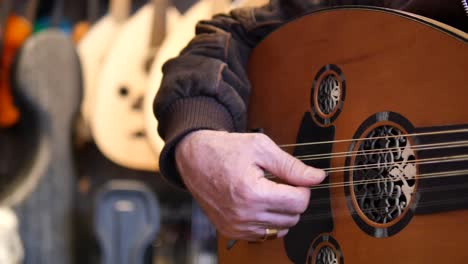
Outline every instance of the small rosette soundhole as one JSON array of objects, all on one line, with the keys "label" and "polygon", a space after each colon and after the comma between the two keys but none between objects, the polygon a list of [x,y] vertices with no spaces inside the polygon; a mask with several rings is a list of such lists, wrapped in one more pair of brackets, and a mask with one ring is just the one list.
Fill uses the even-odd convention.
[{"label": "small rosette soundhole", "polygon": [[324,127],[331,126],[336,120],[343,109],[346,92],[346,83],[345,78],[341,70],[337,65],[329,64],[321,68],[316,75],[313,82],[310,101],[311,103],[311,111],[314,121],[320,126]]},{"label": "small rosette soundhole", "polygon": [[335,111],[340,99],[341,93],[341,86],[339,80],[333,74],[329,74],[324,78],[320,84],[318,92],[318,106],[320,110],[323,114],[328,115]]},{"label": "small rosette soundhole", "polygon": [[335,252],[332,248],[328,246],[323,246],[325,247],[320,248],[315,260],[315,264],[337,264],[338,262],[338,260]]},{"label": "small rosette soundhole", "polygon": [[336,240],[328,233],[324,233],[315,238],[311,244],[308,251],[306,264],[344,264],[344,259],[343,254],[337,240]]}]

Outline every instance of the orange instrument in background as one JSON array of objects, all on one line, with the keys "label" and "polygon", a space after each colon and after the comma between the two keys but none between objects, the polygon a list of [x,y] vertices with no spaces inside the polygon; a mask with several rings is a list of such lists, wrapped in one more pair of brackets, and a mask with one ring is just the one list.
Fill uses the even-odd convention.
[{"label": "orange instrument in background", "polygon": [[78,43],[89,30],[92,25],[98,20],[100,8],[99,1],[93,0],[87,0],[87,21],[82,21],[76,24],[73,29],[72,36],[73,41],[75,44]]},{"label": "orange instrument in background", "polygon": [[[0,127],[10,127],[18,123],[20,116],[19,109],[15,106],[12,94],[10,77],[11,73],[11,67],[17,51],[28,37],[33,33],[33,26],[32,22],[36,13],[37,7],[37,0],[30,0],[28,4],[25,17],[13,14],[8,16],[4,25],[2,57],[1,60],[0,85]],[[11,4],[11,1],[3,1],[2,4],[6,5]]]},{"label": "orange instrument in background", "polygon": [[73,29],[72,36],[73,43],[79,43],[79,42],[89,30],[90,26],[90,23],[87,21],[81,21],[75,25]]}]

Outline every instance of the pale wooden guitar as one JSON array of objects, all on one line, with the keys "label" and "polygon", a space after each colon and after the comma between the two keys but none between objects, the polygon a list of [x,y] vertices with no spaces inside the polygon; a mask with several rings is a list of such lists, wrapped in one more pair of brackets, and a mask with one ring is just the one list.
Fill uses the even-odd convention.
[{"label": "pale wooden guitar", "polygon": [[98,77],[100,75],[102,64],[108,54],[110,49],[114,42],[116,36],[129,15],[130,11],[131,0],[111,0],[108,14],[96,22],[79,42],[78,47],[78,52],[82,67],[84,95],[81,108],[82,115],[79,127],[79,136],[82,141],[86,141],[91,139],[91,135],[89,129],[89,124],[96,94]]},{"label": "pale wooden guitar", "polygon": [[[147,86],[147,75],[157,49],[165,34],[167,22],[172,23],[175,19],[170,17],[166,20],[167,1],[163,0],[153,0],[142,7],[123,25],[121,30],[115,39],[106,59],[103,64],[96,90],[94,105],[90,118],[92,133],[97,146],[106,157],[118,164],[125,167],[139,170],[158,171],[157,155],[150,147],[144,129],[143,116],[142,112],[143,106],[143,96]],[[174,12],[169,12],[167,15],[172,16]]]}]

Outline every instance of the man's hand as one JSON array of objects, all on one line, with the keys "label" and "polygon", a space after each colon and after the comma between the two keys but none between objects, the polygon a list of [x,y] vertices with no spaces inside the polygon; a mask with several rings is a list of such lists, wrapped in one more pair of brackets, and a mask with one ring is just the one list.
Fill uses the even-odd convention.
[{"label": "man's hand", "polygon": [[[300,161],[282,150],[269,138],[262,134],[241,134],[204,130],[193,132],[185,137],[178,145],[176,149],[176,161],[178,169],[187,187],[204,210],[219,232],[229,238],[253,241],[264,237],[266,228],[279,229],[278,238],[286,235],[289,228],[297,224],[300,214],[304,212],[308,205],[310,194],[309,186],[319,184],[325,177],[325,172],[305,165]],[[289,184],[282,184],[271,181],[264,177],[264,169]]]}]

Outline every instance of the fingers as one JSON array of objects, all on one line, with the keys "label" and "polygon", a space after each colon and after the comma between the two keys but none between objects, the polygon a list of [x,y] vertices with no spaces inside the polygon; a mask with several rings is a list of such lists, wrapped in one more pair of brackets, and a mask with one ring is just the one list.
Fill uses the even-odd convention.
[{"label": "fingers", "polygon": [[[251,196],[252,197],[256,197],[249,205],[237,208],[233,213],[231,210],[224,210],[222,213],[223,217],[219,218],[222,222],[222,223],[216,225],[221,233],[229,238],[246,240],[251,241],[261,240],[265,235],[265,228],[276,229],[279,230],[278,237],[282,237],[286,235],[289,229],[297,224],[300,219],[299,211],[303,211],[304,209],[289,210],[281,209],[283,211],[290,211],[288,212],[298,211],[295,213],[290,213],[274,212],[270,210],[269,206],[264,203],[258,193]],[[307,202],[303,204],[303,208],[307,207]],[[287,187],[294,188],[289,186],[283,185]]]},{"label": "fingers", "polygon": [[267,212],[263,212],[258,215],[257,220],[258,218],[258,222],[257,224],[264,227],[265,228],[274,228],[280,230],[286,230],[294,226],[299,222],[300,216],[299,214],[294,215],[290,214],[286,214]]},{"label": "fingers", "polygon": [[264,204],[265,208],[270,212],[277,213],[297,215],[297,214],[301,214],[306,210],[309,203],[310,194],[310,190],[305,187],[296,187],[278,183],[269,180],[265,178],[260,178],[257,183],[257,190],[260,194],[260,199]]},{"label": "fingers", "polygon": [[[308,205],[310,194],[309,186],[316,184],[322,181],[324,177],[324,171],[309,167],[280,149],[267,137],[260,134],[255,136],[213,131],[201,131],[188,135],[178,146],[176,152],[177,167],[184,182],[197,200],[220,233],[230,238],[254,241],[264,237],[266,228],[279,229],[279,237],[285,236],[290,228],[299,222],[299,215],[305,211]],[[262,169],[266,169],[289,184],[282,184],[271,181],[265,178]]]},{"label": "fingers", "polygon": [[292,185],[307,187],[318,184],[323,181],[326,176],[325,171],[315,168],[306,165],[301,161],[282,150],[270,139],[266,136],[258,133],[257,137],[259,148],[258,165],[265,169],[277,177]]}]

